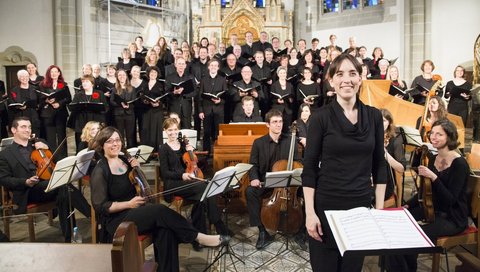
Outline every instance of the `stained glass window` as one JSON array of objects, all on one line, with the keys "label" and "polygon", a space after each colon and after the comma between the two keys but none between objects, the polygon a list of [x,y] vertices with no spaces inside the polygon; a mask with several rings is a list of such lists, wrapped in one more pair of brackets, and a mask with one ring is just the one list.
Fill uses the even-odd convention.
[{"label": "stained glass window", "polygon": [[371,6],[375,6],[380,4],[384,1],[378,0],[363,0],[363,5],[364,7]]},{"label": "stained glass window", "polygon": [[254,6],[258,8],[264,8],[265,6],[265,0],[254,0]]},{"label": "stained glass window", "polygon": [[359,5],[359,0],[343,0],[343,9],[345,10],[354,9],[358,9]]},{"label": "stained glass window", "polygon": [[221,7],[223,8],[228,7],[232,7],[233,5],[233,0],[221,0]]},{"label": "stained glass window", "polygon": [[324,0],[323,3],[323,9],[324,13],[338,12],[339,10],[339,0]]}]

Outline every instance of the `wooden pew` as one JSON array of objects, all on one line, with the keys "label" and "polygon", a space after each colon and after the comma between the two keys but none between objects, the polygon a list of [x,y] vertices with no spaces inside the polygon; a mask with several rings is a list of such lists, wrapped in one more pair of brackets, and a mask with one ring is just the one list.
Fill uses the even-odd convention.
[{"label": "wooden pew", "polygon": [[0,263],[1,271],[5,272],[16,271],[47,271],[51,272],[62,271],[77,272],[92,271],[105,272],[109,271],[118,272],[155,271],[156,267],[156,263],[152,262],[143,263],[137,239],[137,229],[133,222],[124,222],[118,227],[114,237],[113,244],[76,244],[54,243],[0,243]]}]

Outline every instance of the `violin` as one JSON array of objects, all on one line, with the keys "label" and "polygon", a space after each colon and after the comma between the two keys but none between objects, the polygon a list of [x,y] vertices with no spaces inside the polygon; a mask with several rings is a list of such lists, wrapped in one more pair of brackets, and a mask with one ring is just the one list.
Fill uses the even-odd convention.
[{"label": "violin", "polygon": [[[32,162],[36,165],[36,176],[43,180],[50,180],[50,179],[55,167],[55,163],[53,162],[53,158],[60,148],[63,145],[67,138],[64,138],[57,148],[53,153],[48,149],[35,149],[31,154],[31,158]],[[33,134],[31,140],[38,141],[38,139]]]},{"label": "violin", "polygon": [[[287,188],[275,188],[272,195],[269,199],[264,200],[261,212],[261,218],[262,222],[267,229],[274,231],[279,231],[288,234],[293,234],[297,233],[303,224],[303,210],[301,201],[298,199],[297,194],[298,187],[291,187]],[[291,139],[288,160],[280,160],[275,163],[272,168],[273,172],[286,170],[291,171],[291,170],[304,167],[301,163],[293,160],[294,156],[296,141],[296,124],[294,123],[291,128]]]},{"label": "violin", "polygon": [[[417,184],[419,184],[418,200],[421,206],[423,207],[425,220],[426,222],[431,223],[435,221],[435,216],[433,202],[433,198],[432,183],[431,179],[423,176],[417,175]],[[421,165],[428,167],[429,162],[428,157],[429,151],[428,146],[424,145],[420,148],[422,153],[421,158]]]},{"label": "violin", "polygon": [[[128,175],[130,181],[132,185],[134,185],[137,195],[145,198],[150,201],[154,198],[151,197],[153,194],[145,174],[142,169],[138,166],[134,166]],[[124,153],[129,161],[132,157],[129,152],[125,150]],[[139,149],[133,158],[137,158],[140,154],[140,150]]]},{"label": "violin", "polygon": [[[182,157],[183,162],[185,163],[186,167],[185,173],[191,174],[192,175],[196,178],[200,179],[204,179],[204,175],[202,171],[198,166],[198,158],[196,155],[196,153],[191,150],[185,152]],[[182,133],[180,132],[179,131],[178,139],[184,148],[185,147],[189,144],[188,137],[187,139],[186,135],[182,137]]]}]

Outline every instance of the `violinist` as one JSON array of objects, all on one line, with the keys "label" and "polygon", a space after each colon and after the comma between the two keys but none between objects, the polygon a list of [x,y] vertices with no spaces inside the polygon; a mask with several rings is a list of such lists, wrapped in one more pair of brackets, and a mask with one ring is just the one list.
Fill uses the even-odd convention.
[{"label": "violinist", "polygon": [[178,243],[186,243],[194,241],[206,246],[215,246],[228,244],[230,237],[218,235],[206,235],[193,228],[184,217],[162,204],[146,204],[147,198],[136,195],[136,188],[129,179],[129,171],[140,164],[134,159],[127,160],[126,156],[120,155],[123,144],[119,131],[112,127],[106,127],[99,132],[95,139],[93,147],[101,156],[91,176],[91,191],[93,207],[107,231],[110,240],[119,224],[125,221],[132,221],[136,224],[139,234],[152,233],[155,259],[158,264],[157,271],[170,272],[179,270]]},{"label": "violinist", "polygon": [[[272,189],[264,188],[265,178],[266,173],[271,171],[275,162],[279,160],[287,160],[290,146],[290,141],[291,137],[286,134],[282,134],[283,120],[282,114],[279,110],[272,109],[266,115],[265,121],[270,133],[255,140],[252,146],[249,163],[253,165],[249,173],[250,185],[246,190],[247,207],[249,215],[250,225],[258,227],[259,231],[259,235],[256,244],[256,249],[262,249],[273,241],[273,237],[269,234],[261,221],[261,216],[262,198],[272,192]],[[295,149],[295,158],[297,158],[298,151]]]},{"label": "violinist", "polygon": [[[455,151],[459,144],[457,129],[453,123],[446,119],[441,119],[433,123],[429,138],[432,144],[438,151],[437,155],[429,155],[428,165],[422,165],[418,167],[419,175],[431,180],[432,184],[432,194],[435,217],[434,222],[421,226],[426,235],[435,243],[436,239],[441,236],[448,236],[460,233],[466,229],[468,222],[468,210],[466,190],[470,171],[467,161]],[[387,257],[387,267],[388,271],[416,271],[417,265],[417,255],[409,255],[405,256],[397,256]],[[424,217],[424,208],[419,205],[418,196],[414,195],[407,203],[404,207],[408,209],[416,220],[422,220]]]},{"label": "violinist", "polygon": [[[182,144],[178,139],[179,125],[174,118],[169,118],[164,121],[163,128],[168,137],[165,143],[160,146],[159,151],[160,168],[161,176],[165,186],[165,190],[170,190],[180,187],[184,187],[176,191],[173,195],[182,197],[187,200],[195,201],[191,213],[192,223],[195,228],[200,231],[206,233],[207,229],[205,214],[203,209],[207,208],[209,222],[215,225],[217,233],[227,235],[229,232],[221,219],[221,215],[217,205],[215,197],[209,198],[203,202],[199,201],[207,185],[206,183],[194,179],[195,175],[192,173],[186,173],[187,166],[183,161],[182,157],[186,151],[193,151],[193,146]],[[193,243],[194,249],[198,251],[202,249],[198,243]],[[171,194],[165,195],[165,199],[171,203]],[[185,188],[188,184],[192,185]]]},{"label": "violinist", "polygon": [[[13,201],[19,208],[13,211],[17,214],[25,214],[28,203],[36,203],[56,200],[61,229],[65,238],[65,242],[70,242],[71,236],[70,220],[66,219],[69,213],[69,209],[67,187],[63,186],[50,192],[46,193],[45,190],[48,184],[48,180],[40,180],[36,173],[37,169],[31,158],[31,153],[37,149],[49,149],[45,141],[41,140],[31,141],[31,121],[26,117],[18,117],[12,121],[11,131],[13,135],[13,143],[0,152],[0,185],[4,186],[9,190],[13,192]],[[68,185],[71,192],[72,205],[87,217],[90,217],[90,207],[88,203],[74,186]]]},{"label": "violinist", "polygon": [[372,181],[375,187],[376,208],[383,209],[386,178],[384,151],[384,132],[382,118],[380,111],[361,102],[357,97],[362,82],[360,75],[362,71],[361,65],[356,58],[348,54],[342,54],[331,63],[328,76],[329,84],[334,88],[336,95],[334,100],[311,117],[307,137],[308,147],[305,151],[302,180],[305,203],[306,221],[306,226],[309,236],[310,260],[313,271],[361,271],[363,263],[363,257],[341,257],[324,213],[325,210],[346,210],[358,207],[370,207],[372,196]]},{"label": "violinist", "polygon": [[10,112],[9,117],[11,122],[17,117],[24,116],[29,118],[32,122],[32,131],[35,135],[39,135],[40,131],[40,122],[37,111],[37,94],[34,88],[30,83],[29,78],[29,73],[25,70],[19,70],[17,73],[17,77],[20,83],[20,85],[13,88],[8,94],[8,100],[7,104],[11,105],[14,103],[26,103],[22,106],[9,106],[9,110]]},{"label": "violinist", "polygon": [[426,118],[421,125],[422,116],[418,117],[416,124],[416,128],[420,130],[420,134],[422,137],[422,139],[425,139],[426,132],[428,132],[430,128],[435,121],[447,118],[447,110],[443,101],[441,97],[437,96],[433,96],[435,97],[431,97],[428,105]]}]

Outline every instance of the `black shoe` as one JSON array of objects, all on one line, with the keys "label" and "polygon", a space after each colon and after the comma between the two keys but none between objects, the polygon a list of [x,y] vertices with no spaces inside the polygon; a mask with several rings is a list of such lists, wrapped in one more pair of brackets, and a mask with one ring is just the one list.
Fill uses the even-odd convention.
[{"label": "black shoe", "polygon": [[194,241],[190,244],[192,244],[192,248],[197,252],[202,252],[202,251],[204,247],[204,246],[199,243],[200,242]]},{"label": "black shoe", "polygon": [[224,246],[228,245],[231,239],[231,236],[227,235],[220,235],[219,239],[220,241],[220,246]]},{"label": "black shoe", "polygon": [[256,249],[261,249],[268,245],[269,244],[273,241],[273,237],[268,234],[268,232],[264,231],[260,231],[259,234],[258,239],[256,245]]},{"label": "black shoe", "polygon": [[295,234],[294,240],[299,247],[303,250],[307,250],[307,247],[305,237],[303,234],[297,234],[296,236]]}]

